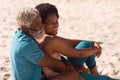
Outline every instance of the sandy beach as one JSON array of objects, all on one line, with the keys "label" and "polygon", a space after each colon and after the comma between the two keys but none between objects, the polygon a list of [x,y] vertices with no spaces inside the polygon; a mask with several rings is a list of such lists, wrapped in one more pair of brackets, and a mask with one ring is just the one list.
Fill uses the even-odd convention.
[{"label": "sandy beach", "polygon": [[66,38],[73,39],[92,40],[102,42],[102,44],[100,44],[102,48],[102,55],[98,58],[96,58],[98,69],[98,71],[103,75],[107,75],[116,78],[120,79],[120,0],[0,0],[0,24],[0,80],[12,80],[10,65],[9,55],[10,49],[10,43],[15,30],[17,29],[17,25],[15,19],[16,14],[18,10],[24,7],[33,7],[38,4],[40,3],[47,2],[54,4],[58,8],[60,17],[59,20],[60,27],[59,28],[58,36],[64,37]]}]

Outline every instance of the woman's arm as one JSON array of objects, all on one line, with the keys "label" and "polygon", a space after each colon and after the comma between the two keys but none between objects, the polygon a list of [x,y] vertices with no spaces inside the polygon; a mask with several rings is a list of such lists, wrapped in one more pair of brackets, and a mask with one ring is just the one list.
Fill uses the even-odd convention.
[{"label": "woman's arm", "polygon": [[[84,41],[84,40],[72,39],[63,38],[58,36],[57,37],[62,39],[63,40],[67,43],[73,46],[73,47],[77,45],[79,42]],[[98,44],[98,45],[104,43],[102,42],[91,41],[91,42],[95,43],[94,42]]]},{"label": "woman's arm", "polygon": [[[64,42],[69,44],[70,45],[74,47],[75,46],[80,42],[84,40],[71,39],[70,39],[59,37],[60,38],[63,40],[64,40]],[[58,37],[58,36],[57,35],[57,37]]]},{"label": "woman's arm", "polygon": [[64,56],[68,56],[74,58],[83,58],[91,55],[95,53],[97,53],[98,49],[97,47],[91,48],[86,48],[78,50],[77,50],[73,47],[67,43],[63,40],[57,37],[53,37],[52,39],[47,42],[46,41],[47,45],[44,47],[46,47],[45,51],[47,51],[47,53],[51,52],[52,50],[52,53],[57,52],[58,52],[64,55]]},{"label": "woman's arm", "polygon": [[[74,47],[80,42],[85,40],[79,40],[75,39],[77,40],[73,39],[68,39],[60,37],[59,38],[63,40],[64,40],[65,43],[67,43],[72,46]],[[94,43],[94,46],[98,48],[100,50],[96,53],[97,59],[101,54],[102,49],[100,45],[100,44],[104,43],[102,42],[90,41]],[[57,35],[57,37],[58,37],[58,36]]]}]

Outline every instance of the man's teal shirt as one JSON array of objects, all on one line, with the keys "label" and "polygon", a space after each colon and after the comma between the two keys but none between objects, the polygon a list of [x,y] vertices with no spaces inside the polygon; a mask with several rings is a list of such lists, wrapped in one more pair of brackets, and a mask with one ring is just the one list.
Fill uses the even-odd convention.
[{"label": "man's teal shirt", "polygon": [[30,37],[23,32],[22,30],[18,29],[15,33],[11,44],[10,57],[11,66],[12,72],[13,80],[43,80],[43,76],[41,72],[41,67],[37,65],[37,62],[41,60],[43,55],[43,51],[39,48],[35,40]]}]

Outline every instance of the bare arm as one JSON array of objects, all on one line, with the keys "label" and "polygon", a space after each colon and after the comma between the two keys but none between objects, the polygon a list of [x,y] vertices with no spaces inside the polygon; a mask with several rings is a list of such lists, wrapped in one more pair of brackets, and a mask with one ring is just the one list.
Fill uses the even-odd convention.
[{"label": "bare arm", "polygon": [[[70,39],[59,37],[60,38],[63,40],[64,40],[65,43],[67,43],[72,46],[75,46],[80,42],[84,40],[71,39]],[[57,37],[58,37],[58,36],[57,35]]]},{"label": "bare arm", "polygon": [[43,67],[47,67],[53,70],[54,71],[58,72],[62,72],[65,71],[66,67],[66,65],[60,61],[53,58],[47,54],[44,53],[44,55],[42,59],[37,63],[38,65]]},{"label": "bare arm", "polygon": [[48,80],[86,80],[75,71],[71,70],[68,71],[66,71],[58,75],[53,77],[50,79]]},{"label": "bare arm", "polygon": [[[66,43],[67,43],[72,46],[74,47],[80,42],[85,40],[83,40],[72,39],[68,39],[57,36],[58,38],[62,40]],[[101,54],[102,49],[100,45],[101,43],[102,45],[102,42],[90,41],[94,43],[94,46],[98,48],[98,52],[96,53],[97,59]]]},{"label": "bare arm", "polygon": [[97,59],[101,54],[102,49],[101,46],[98,44],[100,43],[94,42],[94,46],[98,48],[98,52],[96,53]]},{"label": "bare arm", "polygon": [[[56,37],[58,37],[65,41],[67,43],[71,45],[71,46],[75,46],[80,42],[85,40],[72,39],[63,38],[58,36]],[[102,42],[90,41],[93,42],[94,42],[98,44],[102,44]]]},{"label": "bare arm", "polygon": [[65,41],[56,37],[51,39],[47,42],[46,41],[47,44],[43,47],[47,47],[43,49],[45,50],[44,51],[48,52],[46,53],[52,52],[50,53],[58,52],[64,55],[64,56],[68,56],[74,58],[83,58],[91,55],[97,52],[98,50],[98,48],[97,47],[91,48],[86,48],[78,50],[77,50],[73,47],[65,42],[63,42]]},{"label": "bare arm", "polygon": [[75,80],[73,79],[78,80],[84,80],[76,71],[72,70],[66,70],[65,71],[66,67],[61,61],[56,60],[49,56],[50,55],[45,54],[43,57],[37,64],[43,67],[48,67],[53,70],[59,72],[60,72],[60,74],[53,77],[47,80]]}]

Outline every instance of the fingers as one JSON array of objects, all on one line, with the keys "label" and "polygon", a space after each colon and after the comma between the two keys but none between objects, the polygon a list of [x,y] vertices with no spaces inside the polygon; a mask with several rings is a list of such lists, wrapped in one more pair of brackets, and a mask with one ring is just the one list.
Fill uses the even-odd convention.
[{"label": "fingers", "polygon": [[102,49],[100,45],[98,43],[94,42],[94,46],[100,49],[101,50]]},{"label": "fingers", "polygon": [[99,58],[101,56],[97,54],[96,53],[96,57]]},{"label": "fingers", "polygon": [[67,65],[67,70],[73,70],[74,69],[73,65],[69,62],[67,62],[66,67]]},{"label": "fingers", "polygon": [[97,44],[103,44],[103,42],[99,42],[101,41],[97,42]]},{"label": "fingers", "polygon": [[101,51],[97,51],[99,52],[95,53],[97,58],[99,58],[101,54]]},{"label": "fingers", "polygon": [[94,42],[94,46],[98,48],[98,52],[96,53],[95,53],[97,58],[99,58],[100,57],[102,48],[101,47],[98,43]]}]

